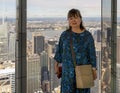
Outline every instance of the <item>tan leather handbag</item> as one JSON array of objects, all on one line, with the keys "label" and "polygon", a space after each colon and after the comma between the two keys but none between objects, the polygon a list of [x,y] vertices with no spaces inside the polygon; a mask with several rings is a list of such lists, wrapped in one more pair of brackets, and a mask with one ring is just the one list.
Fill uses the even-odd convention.
[{"label": "tan leather handbag", "polygon": [[92,66],[90,65],[79,65],[81,66],[77,66],[75,67],[76,79],[76,84],[77,88],[90,88],[94,86],[94,81],[93,77]]}]

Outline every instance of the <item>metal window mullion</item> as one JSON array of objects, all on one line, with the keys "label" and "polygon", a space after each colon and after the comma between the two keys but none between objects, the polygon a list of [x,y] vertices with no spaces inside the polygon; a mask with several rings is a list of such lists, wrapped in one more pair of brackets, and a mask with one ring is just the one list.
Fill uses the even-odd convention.
[{"label": "metal window mullion", "polygon": [[111,20],[112,28],[112,32],[111,36],[112,34],[111,41],[111,93],[116,93],[116,73],[117,75],[116,70],[117,56],[117,49],[116,51],[117,44],[116,46],[117,38],[117,0],[111,0]]},{"label": "metal window mullion", "polygon": [[26,90],[27,86],[27,69],[26,54],[26,0],[17,0],[17,10],[16,15],[17,19],[16,20],[16,32],[17,30],[16,34],[17,32],[16,43],[16,49],[15,54],[16,52],[16,56],[15,59],[16,57],[15,70],[15,85],[16,83],[15,88],[16,92],[14,93],[27,93],[27,88]]}]

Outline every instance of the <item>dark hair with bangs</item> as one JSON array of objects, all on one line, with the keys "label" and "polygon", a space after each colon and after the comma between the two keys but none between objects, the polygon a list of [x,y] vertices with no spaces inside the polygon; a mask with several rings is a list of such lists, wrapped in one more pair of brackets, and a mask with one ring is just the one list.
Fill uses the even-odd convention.
[{"label": "dark hair with bangs", "polygon": [[[74,8],[70,10],[69,11],[67,17],[68,18],[72,17],[76,17],[77,16],[81,18],[81,21],[80,28],[82,30],[86,28],[83,26],[82,17],[80,11],[78,9],[74,9]],[[69,26],[68,30],[71,30],[71,26]]]}]

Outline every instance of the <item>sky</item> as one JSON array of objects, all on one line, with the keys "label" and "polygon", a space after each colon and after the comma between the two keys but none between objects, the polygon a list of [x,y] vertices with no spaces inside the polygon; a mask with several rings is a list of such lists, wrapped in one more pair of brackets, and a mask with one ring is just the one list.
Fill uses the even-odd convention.
[{"label": "sky", "polygon": [[[28,19],[30,17],[66,17],[68,12],[71,8],[75,8],[79,9],[83,17],[101,17],[101,0],[89,0],[91,1],[87,0],[27,0],[27,15]],[[0,17],[4,16],[11,17],[16,17],[16,0],[0,0]],[[120,8],[119,3],[120,5],[120,0],[117,1],[118,7],[118,16],[120,16]],[[107,13],[107,8],[106,11]],[[110,0],[106,0],[108,1]]]},{"label": "sky", "polygon": [[15,17],[16,15],[16,4],[15,0],[0,0],[0,17],[6,16],[6,17],[10,16],[8,17]]},{"label": "sky", "polygon": [[120,17],[120,0],[117,0],[117,16]]},{"label": "sky", "polygon": [[[72,8],[76,8],[80,10],[82,15],[82,16],[89,17],[100,17],[101,15],[101,0],[92,0],[88,2],[88,0],[27,0],[27,17],[65,17],[67,16],[67,12]],[[0,0],[0,17],[4,16],[15,17],[16,15],[16,0]]]},{"label": "sky", "polygon": [[[29,2],[27,3],[28,9],[28,18],[29,16],[29,15],[36,16],[36,17],[39,16],[59,16],[57,17],[62,16],[67,16],[67,12],[72,8],[76,8],[80,10],[82,15],[82,16],[91,17],[96,17],[101,16],[101,0],[91,0],[91,2],[88,2],[88,0],[28,0]],[[36,12],[33,15],[33,13],[35,9]],[[33,6],[35,7],[32,7]]]}]

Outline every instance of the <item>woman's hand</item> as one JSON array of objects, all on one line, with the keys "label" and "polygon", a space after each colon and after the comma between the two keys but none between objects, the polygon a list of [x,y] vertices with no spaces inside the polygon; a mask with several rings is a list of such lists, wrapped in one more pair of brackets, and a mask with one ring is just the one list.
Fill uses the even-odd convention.
[{"label": "woman's hand", "polygon": [[60,63],[56,62],[55,63],[55,68],[54,66],[55,72],[55,74],[58,74],[59,73],[59,69],[58,64]]},{"label": "woman's hand", "polygon": [[55,62],[55,73],[59,79],[60,77],[61,79],[62,73],[62,67],[58,65],[60,64],[57,62]]},{"label": "woman's hand", "polygon": [[97,78],[97,70],[96,69],[92,69],[93,71],[93,79],[96,80]]}]

